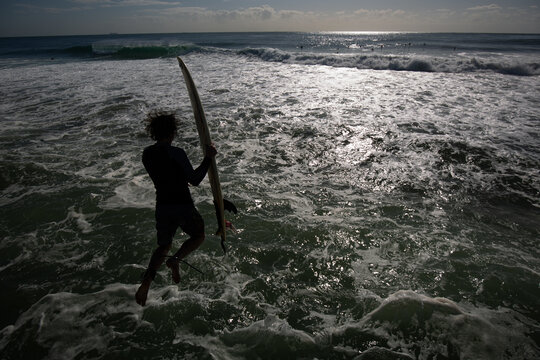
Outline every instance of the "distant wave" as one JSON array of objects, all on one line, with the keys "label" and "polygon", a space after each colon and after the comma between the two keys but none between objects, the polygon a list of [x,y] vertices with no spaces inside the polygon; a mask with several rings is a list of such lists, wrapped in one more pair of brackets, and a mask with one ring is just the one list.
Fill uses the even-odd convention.
[{"label": "distant wave", "polygon": [[147,45],[139,45],[135,44],[127,45],[105,44],[97,43],[92,45],[92,51],[94,56],[107,56],[119,59],[130,60],[142,59],[165,58],[188,54],[192,52],[204,52],[204,48],[193,44],[171,45],[155,45],[151,44]]},{"label": "distant wave", "polygon": [[86,46],[75,46],[63,49],[55,50],[50,51],[52,52],[56,52],[56,53],[69,55],[76,56],[88,56],[92,55],[92,48],[91,44]]},{"label": "distant wave", "polygon": [[144,59],[165,58],[188,54],[192,52],[205,52],[205,48],[192,44],[170,45],[150,44],[140,44],[102,43],[98,42],[90,45],[75,46],[64,48],[28,49],[8,52],[3,54],[8,56],[37,57],[58,57],[91,58],[99,59],[104,58],[108,59],[113,58],[123,60],[137,60]]},{"label": "distant wave", "polygon": [[405,71],[432,72],[464,73],[482,71],[495,72],[508,75],[531,76],[540,75],[540,62],[517,62],[504,56],[487,58],[463,55],[446,57],[442,55],[415,55],[368,53],[354,54],[343,54],[323,52],[301,52],[293,50],[288,51],[271,48],[257,48],[231,49],[203,46],[188,43],[171,45],[158,42],[151,42],[143,43],[119,41],[113,42],[105,41],[86,45],[76,46],[60,49],[27,49],[17,52],[13,52],[3,55],[62,57],[72,57],[79,58],[133,60],[163,58],[169,58],[194,53],[216,53],[224,55],[229,54],[259,59],[263,61],[305,65],[320,65],[363,69]]},{"label": "distant wave", "polygon": [[529,76],[540,75],[540,62],[524,63],[515,63],[502,59],[498,62],[481,59],[474,57],[461,57],[411,56],[370,54],[348,55],[316,53],[291,53],[276,49],[263,48],[259,49],[244,49],[236,52],[240,55],[254,57],[267,61],[309,65],[323,65],[335,67],[343,67],[363,69],[404,71],[435,72],[447,72],[456,73],[482,71],[490,71],[510,75]]}]

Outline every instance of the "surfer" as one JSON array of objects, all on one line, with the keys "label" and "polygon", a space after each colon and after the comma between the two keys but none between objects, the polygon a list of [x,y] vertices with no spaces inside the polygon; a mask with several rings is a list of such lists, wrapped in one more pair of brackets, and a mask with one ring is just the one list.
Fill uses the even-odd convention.
[{"label": "surfer", "polygon": [[173,114],[150,114],[147,120],[146,130],[150,136],[156,143],[144,149],[142,159],[145,168],[153,181],[156,191],[156,207],[155,212],[158,248],[153,251],[148,267],[143,276],[143,280],[135,295],[137,303],[144,306],[151,283],[155,277],[157,270],[165,260],[171,248],[173,238],[179,226],[189,237],[182,245],[178,251],[166,261],[166,266],[171,269],[172,278],[175,283],[180,282],[179,262],[201,245],[205,237],[203,219],[195,207],[188,187],[188,183],[195,186],[199,185],[206,175],[210,165],[217,152],[213,145],[206,146],[204,159],[198,168],[193,168],[184,150],[171,144],[177,133],[177,123]]}]

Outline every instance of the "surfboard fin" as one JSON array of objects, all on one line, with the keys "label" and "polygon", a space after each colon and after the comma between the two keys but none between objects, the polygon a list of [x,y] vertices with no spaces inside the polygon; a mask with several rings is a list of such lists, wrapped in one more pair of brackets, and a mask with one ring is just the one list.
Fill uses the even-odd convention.
[{"label": "surfboard fin", "polygon": [[237,214],[237,209],[235,205],[231,202],[225,199],[223,199],[224,205],[224,209],[235,214]]}]

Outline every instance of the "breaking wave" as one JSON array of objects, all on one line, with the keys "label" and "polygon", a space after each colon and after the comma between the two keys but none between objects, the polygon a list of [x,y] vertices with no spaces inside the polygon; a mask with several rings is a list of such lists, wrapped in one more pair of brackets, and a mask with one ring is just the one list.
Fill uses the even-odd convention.
[{"label": "breaking wave", "polygon": [[97,59],[96,60],[104,59],[133,60],[164,58],[168,58],[188,54],[194,52],[206,52],[205,48],[192,44],[162,45],[158,43],[156,44],[119,43],[97,42],[89,45],[82,45],[63,48],[33,49],[27,49],[5,53],[3,55],[19,57],[37,57],[66,58]]},{"label": "breaking wave", "polygon": [[[432,298],[404,289],[376,302],[381,302],[374,310],[356,321],[350,321],[339,327],[330,324],[322,331],[316,334],[294,328],[287,320],[274,315],[269,315],[248,325],[239,324],[230,330],[216,331],[211,326],[218,326],[210,315],[224,305],[221,300],[209,300],[191,291],[179,291],[173,286],[158,290],[164,299],[153,301],[152,314],[148,315],[131,301],[132,285],[112,284],[96,292],[85,294],[62,292],[45,295],[18,318],[16,323],[1,329],[0,347],[7,358],[18,358],[22,350],[31,349],[36,357],[61,359],[84,358],[120,358],[140,357],[148,350],[141,346],[120,350],[125,336],[131,332],[142,334],[153,329],[150,321],[154,318],[165,319],[160,326],[170,335],[163,343],[159,353],[165,357],[189,349],[200,358],[231,359],[248,358],[271,359],[287,358],[380,359],[408,360],[417,359],[495,359],[499,358],[532,359],[537,355],[536,343],[523,335],[531,330],[524,326],[519,326],[510,330],[493,318],[506,320],[519,315],[507,310],[487,310],[471,313],[446,298]],[[198,311],[195,318],[190,311]],[[33,336],[22,336],[26,332]]]},{"label": "breaking wave", "polygon": [[320,65],[363,69],[405,71],[434,72],[464,73],[482,71],[490,71],[508,75],[531,76],[540,75],[540,62],[518,63],[509,60],[495,61],[464,56],[454,57],[414,56],[403,55],[353,54],[295,53],[288,52],[276,49],[262,48],[260,49],[244,49],[237,52],[237,54],[261,59],[265,61],[280,62],[304,65]]},{"label": "breaking wave", "polygon": [[125,45],[109,44],[102,44],[98,43],[92,45],[92,54],[95,56],[107,56],[122,60],[152,59],[157,58],[165,58],[188,54],[194,52],[204,52],[204,48],[192,44],[170,45],[162,45],[146,44],[142,45],[134,44]]},{"label": "breaking wave", "polygon": [[540,75],[540,62],[523,60],[519,61],[505,57],[488,57],[474,56],[463,53],[450,56],[425,55],[381,53],[350,53],[306,52],[294,50],[285,50],[273,48],[255,48],[231,49],[208,46],[202,46],[190,43],[180,44],[171,44],[159,42],[115,41],[99,41],[89,45],[74,46],[65,48],[40,50],[32,49],[8,54],[10,55],[60,57],[94,59],[140,60],[144,59],[169,58],[195,53],[241,56],[269,62],[277,62],[302,65],[321,65],[335,67],[380,70],[455,73],[486,72],[494,72],[507,75],[530,76]]}]

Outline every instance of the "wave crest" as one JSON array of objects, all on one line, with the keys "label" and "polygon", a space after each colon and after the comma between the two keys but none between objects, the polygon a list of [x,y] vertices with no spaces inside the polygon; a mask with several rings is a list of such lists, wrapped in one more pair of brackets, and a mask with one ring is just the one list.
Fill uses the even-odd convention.
[{"label": "wave crest", "polygon": [[464,73],[483,71],[490,71],[508,75],[529,76],[540,75],[540,63],[517,63],[502,59],[498,62],[478,59],[474,57],[443,57],[427,56],[383,55],[377,54],[365,55],[310,53],[295,53],[269,48],[256,49],[250,48],[237,51],[238,55],[253,57],[266,61],[305,65],[322,65],[336,67],[343,67],[363,69],[405,71],[431,72]]},{"label": "wave crest", "polygon": [[188,54],[194,52],[202,51],[202,48],[193,44],[171,45],[173,46],[166,45],[144,44],[139,45],[137,44],[124,45],[110,44],[103,44],[97,43],[92,45],[92,54],[95,56],[108,56],[119,59],[124,60],[150,59],[157,58],[165,58]]},{"label": "wave crest", "polygon": [[67,48],[47,49],[29,49],[12,52],[6,55],[35,56],[45,55],[53,57],[60,56],[82,58],[132,60],[164,58],[170,58],[195,53],[202,53],[239,56],[257,59],[268,62],[273,62],[302,65],[322,65],[326,66],[378,70],[432,72],[453,73],[494,72],[506,75],[529,76],[540,75],[540,62],[530,58],[518,60],[510,57],[476,57],[472,54],[459,53],[449,56],[430,54],[399,54],[371,52],[353,53],[306,52],[295,49],[288,50],[265,47],[258,48],[250,47],[239,49],[229,49],[217,47],[199,45],[192,43],[170,43],[159,41],[150,41],[109,40],[95,42],[90,45],[71,46]]}]

